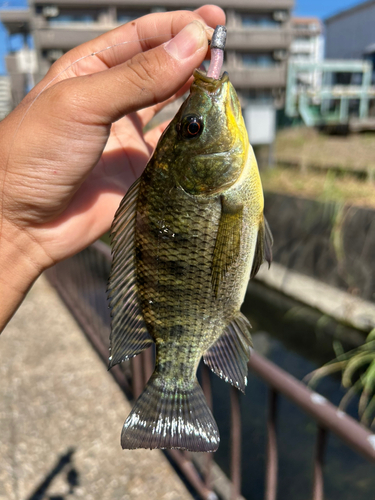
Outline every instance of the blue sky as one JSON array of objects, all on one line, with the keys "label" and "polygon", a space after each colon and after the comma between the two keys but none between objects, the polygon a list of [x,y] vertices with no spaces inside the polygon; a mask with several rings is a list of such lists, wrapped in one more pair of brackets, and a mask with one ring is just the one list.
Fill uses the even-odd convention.
[{"label": "blue sky", "polygon": [[346,9],[363,2],[363,0],[359,1],[353,0],[295,0],[295,9],[294,11],[295,15],[304,16],[314,16],[319,17],[323,19],[332,15],[338,12]]},{"label": "blue sky", "polygon": [[[353,0],[296,0],[294,14],[301,16],[316,16],[323,19],[341,10],[345,9],[362,2]],[[8,49],[6,42],[6,33],[2,24],[0,22],[0,74],[4,74],[5,70],[4,61],[4,54]],[[10,0],[6,1],[0,0],[0,8],[10,9],[11,8],[24,8],[28,5],[26,0]],[[210,0],[206,3],[215,3],[214,0]]]}]

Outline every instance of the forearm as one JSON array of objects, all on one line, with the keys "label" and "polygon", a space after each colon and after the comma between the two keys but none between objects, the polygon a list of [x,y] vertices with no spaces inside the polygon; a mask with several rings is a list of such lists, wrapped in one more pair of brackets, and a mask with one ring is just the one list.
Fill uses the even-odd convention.
[{"label": "forearm", "polygon": [[0,333],[8,322],[19,306],[33,283],[43,270],[42,262],[47,260],[42,258],[43,251],[36,242],[33,242],[29,235],[25,232],[14,227],[10,224],[3,220],[1,227],[0,244]]}]

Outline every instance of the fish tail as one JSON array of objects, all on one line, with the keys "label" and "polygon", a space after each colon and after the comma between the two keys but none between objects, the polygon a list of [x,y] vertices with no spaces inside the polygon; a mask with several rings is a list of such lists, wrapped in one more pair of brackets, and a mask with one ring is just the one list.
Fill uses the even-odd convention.
[{"label": "fish tail", "polygon": [[176,448],[184,450],[206,452],[212,452],[217,450],[220,441],[218,428],[197,380],[191,383],[179,383],[174,379],[166,380],[155,372],[136,402],[124,425],[121,436],[121,444],[123,449],[129,449],[146,448],[150,449],[161,448]]}]

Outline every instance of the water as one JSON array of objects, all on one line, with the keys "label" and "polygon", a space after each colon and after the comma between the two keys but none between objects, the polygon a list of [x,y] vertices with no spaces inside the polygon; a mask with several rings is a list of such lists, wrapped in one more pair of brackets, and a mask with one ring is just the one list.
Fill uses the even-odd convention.
[{"label": "water", "polygon": [[[309,373],[334,357],[332,342],[334,338],[340,338],[346,348],[355,346],[364,339],[360,334],[338,325],[308,308],[303,307],[255,283],[248,294],[242,310],[247,314],[253,326],[254,345],[257,351],[300,380]],[[278,396],[277,436],[279,457],[278,490],[278,500],[299,500],[311,497],[314,448],[317,430],[315,422],[285,398]],[[268,387],[252,373],[249,373],[248,385],[245,396],[241,396],[242,436],[242,495],[249,500],[263,500],[265,475],[266,423]],[[325,500],[362,500],[374,499],[375,483],[374,465],[361,458],[331,433],[328,441],[324,472]],[[229,385],[213,375],[211,377],[215,415],[221,434],[221,445],[214,458],[226,473],[230,474],[229,442],[230,424]],[[317,390],[337,406],[345,393],[340,386],[340,377],[324,377]],[[358,399],[354,399],[346,411],[356,419]]]}]

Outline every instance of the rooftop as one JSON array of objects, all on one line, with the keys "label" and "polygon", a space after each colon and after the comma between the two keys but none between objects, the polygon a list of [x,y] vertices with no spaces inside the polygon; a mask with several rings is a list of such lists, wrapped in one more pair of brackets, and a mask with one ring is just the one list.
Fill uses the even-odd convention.
[{"label": "rooftop", "polygon": [[297,25],[304,24],[302,25],[309,24],[315,24],[320,26],[321,25],[321,21],[319,18],[315,17],[293,17],[292,16],[291,21],[293,25]]}]

